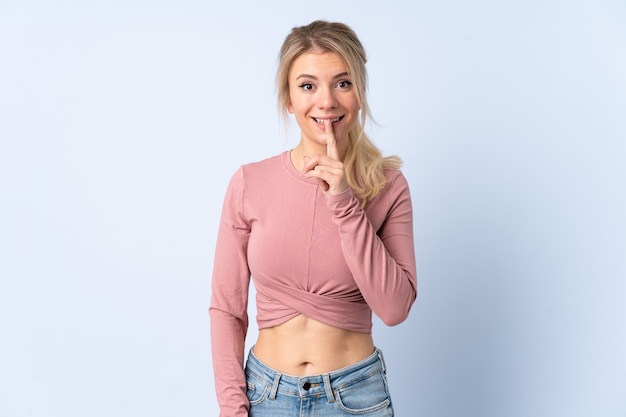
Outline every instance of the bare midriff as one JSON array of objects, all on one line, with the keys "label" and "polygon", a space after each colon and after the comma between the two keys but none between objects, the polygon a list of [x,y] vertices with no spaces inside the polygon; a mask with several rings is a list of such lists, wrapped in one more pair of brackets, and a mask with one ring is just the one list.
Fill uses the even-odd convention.
[{"label": "bare midriff", "polygon": [[271,368],[288,375],[299,376],[317,375],[330,372],[354,364],[371,355],[375,349],[371,334],[351,331],[327,325],[304,315],[299,315],[278,326],[260,330],[258,338],[253,350],[256,357]]}]

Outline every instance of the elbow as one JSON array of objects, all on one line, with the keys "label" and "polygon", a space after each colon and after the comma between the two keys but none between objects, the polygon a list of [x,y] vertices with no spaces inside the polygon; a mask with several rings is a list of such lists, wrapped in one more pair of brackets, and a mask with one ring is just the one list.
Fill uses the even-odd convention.
[{"label": "elbow", "polygon": [[405,321],[408,317],[412,306],[416,298],[417,294],[415,291],[412,296],[402,303],[397,303],[389,308],[379,316],[385,325],[390,326],[395,326],[400,324]]},{"label": "elbow", "polygon": [[390,327],[398,325],[405,321],[408,316],[408,312],[407,312],[403,314],[399,314],[389,315],[381,317],[381,319],[385,325],[390,326]]}]

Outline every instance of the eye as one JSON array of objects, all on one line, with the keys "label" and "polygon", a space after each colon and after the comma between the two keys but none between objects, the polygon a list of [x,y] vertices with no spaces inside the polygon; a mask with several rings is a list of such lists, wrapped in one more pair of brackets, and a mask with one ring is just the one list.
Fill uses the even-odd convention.
[{"label": "eye", "polygon": [[341,89],[347,89],[351,87],[352,85],[352,83],[350,81],[346,80],[342,80],[337,83],[337,87]]},{"label": "eye", "polygon": [[300,87],[300,88],[306,91],[312,91],[313,89],[313,85],[310,83],[304,83],[298,86]]}]

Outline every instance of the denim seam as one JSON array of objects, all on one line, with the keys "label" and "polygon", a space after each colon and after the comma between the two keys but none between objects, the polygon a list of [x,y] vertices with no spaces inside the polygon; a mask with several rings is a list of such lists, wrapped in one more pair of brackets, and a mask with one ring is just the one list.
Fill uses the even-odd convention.
[{"label": "denim seam", "polygon": [[358,383],[362,382],[362,381],[374,376],[378,374],[384,374],[381,369],[377,369],[362,375],[364,376],[360,378],[355,380],[350,381],[349,383],[345,383],[340,385],[335,385],[333,390],[337,390],[344,389]]}]

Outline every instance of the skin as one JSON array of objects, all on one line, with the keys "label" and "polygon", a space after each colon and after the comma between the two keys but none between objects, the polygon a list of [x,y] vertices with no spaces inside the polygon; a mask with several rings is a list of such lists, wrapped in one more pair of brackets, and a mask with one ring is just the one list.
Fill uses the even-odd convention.
[{"label": "skin", "polygon": [[[305,177],[317,179],[323,192],[334,195],[339,194],[348,188],[343,162],[348,143],[348,133],[357,121],[360,108],[343,60],[337,54],[312,52],[301,55],[293,63],[289,74],[290,102],[287,110],[295,116],[301,131],[301,141],[291,152],[292,163]],[[327,325],[302,314],[278,326],[261,330],[253,352],[262,362],[283,373],[296,376],[322,374],[348,366],[369,356],[375,349],[371,334],[355,332]],[[330,122],[338,117],[340,121]]]},{"label": "skin", "polygon": [[[287,109],[289,113],[293,114],[301,130],[301,140],[291,153],[292,164],[307,177],[319,179],[324,191],[336,194],[343,192],[348,186],[344,171],[343,161],[348,145],[348,135],[358,119],[360,107],[346,67],[340,56],[334,53],[309,52],[299,56],[292,64],[289,76],[289,90],[290,102]],[[337,118],[341,119],[330,123]]]}]

